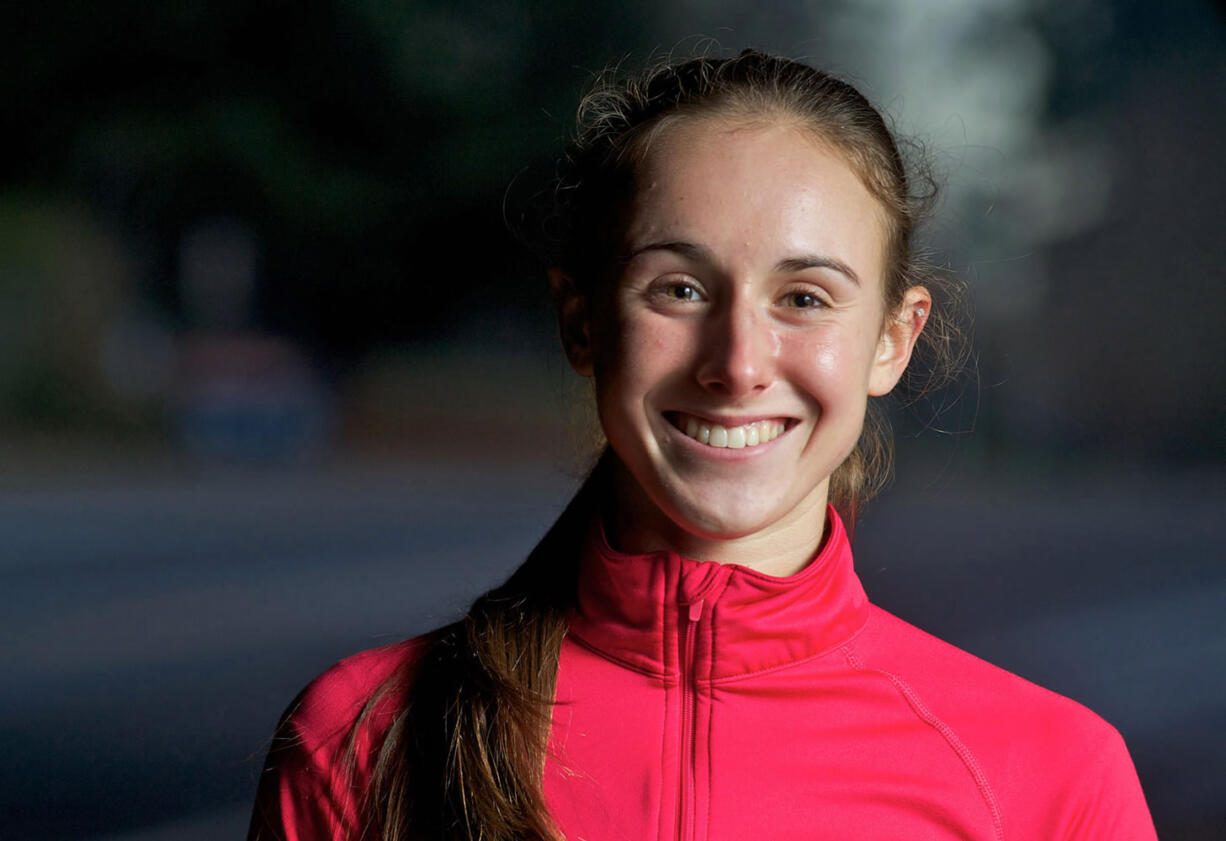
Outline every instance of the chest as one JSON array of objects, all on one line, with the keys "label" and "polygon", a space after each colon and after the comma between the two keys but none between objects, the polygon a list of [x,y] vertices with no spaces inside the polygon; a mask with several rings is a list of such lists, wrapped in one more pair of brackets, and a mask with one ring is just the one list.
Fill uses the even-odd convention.
[{"label": "chest", "polygon": [[995,821],[973,772],[938,727],[926,720],[887,678],[851,668],[836,655],[764,673],[716,681],[696,679],[692,674],[650,675],[620,665],[569,641],[563,649],[545,781],[546,799],[566,838],[578,841],[702,840],[760,838],[819,839],[993,839]]}]

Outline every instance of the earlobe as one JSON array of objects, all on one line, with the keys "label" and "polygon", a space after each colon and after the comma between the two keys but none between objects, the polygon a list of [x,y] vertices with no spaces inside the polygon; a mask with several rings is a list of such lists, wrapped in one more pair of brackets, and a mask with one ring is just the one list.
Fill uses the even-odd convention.
[{"label": "earlobe", "polygon": [[563,348],[570,363],[576,372],[583,376],[592,376],[593,370],[590,322],[587,297],[578,290],[572,278],[560,268],[554,267],[548,270],[550,287],[556,311]]},{"label": "earlobe", "polygon": [[888,318],[883,328],[870,376],[868,392],[870,396],[882,396],[890,392],[900,379],[911,357],[915,345],[925,325],[932,308],[931,295],[925,287],[915,286],[906,290],[901,304],[895,314]]}]

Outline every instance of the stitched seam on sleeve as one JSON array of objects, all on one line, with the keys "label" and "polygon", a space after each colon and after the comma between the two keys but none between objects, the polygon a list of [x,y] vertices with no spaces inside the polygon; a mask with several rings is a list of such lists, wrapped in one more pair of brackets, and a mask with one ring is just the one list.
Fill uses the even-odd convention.
[{"label": "stitched seam on sleeve", "polygon": [[940,734],[966,767],[974,780],[989,810],[992,819],[995,841],[1004,841],[1002,822],[996,797],[986,776],[973,754],[950,727],[929,710],[916,693],[904,680],[891,672],[865,667],[853,651],[844,647],[843,652],[850,666],[858,671],[875,673],[886,678],[903,697],[916,715]]}]

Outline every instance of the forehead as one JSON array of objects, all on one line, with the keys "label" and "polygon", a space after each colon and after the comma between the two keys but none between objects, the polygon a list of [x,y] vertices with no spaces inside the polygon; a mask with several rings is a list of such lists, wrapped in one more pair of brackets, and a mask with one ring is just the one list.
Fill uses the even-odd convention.
[{"label": "forehead", "polygon": [[667,124],[645,140],[635,172],[634,187],[624,230],[624,246],[633,249],[647,242],[665,240],[697,241],[732,262],[776,261],[783,255],[818,252],[835,256],[854,266],[862,278],[880,278],[886,244],[883,210],[844,155],[815,132],[792,121],[775,119],[735,120],[724,117],[700,117]]}]

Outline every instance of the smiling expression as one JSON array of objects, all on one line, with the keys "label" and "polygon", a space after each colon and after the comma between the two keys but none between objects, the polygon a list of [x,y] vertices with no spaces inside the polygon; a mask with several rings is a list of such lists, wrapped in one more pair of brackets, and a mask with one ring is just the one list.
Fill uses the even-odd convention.
[{"label": "smiling expression", "polygon": [[583,309],[582,342],[569,342],[568,353],[579,371],[595,375],[599,417],[622,467],[618,489],[622,508],[634,511],[633,535],[621,535],[626,546],[685,543],[678,535],[720,542],[798,529],[813,550],[821,538],[829,477],[855,446],[864,420],[867,396],[888,393],[904,369],[917,330],[883,329],[884,226],[881,207],[841,155],[806,129],[781,121],[735,122],[712,116],[680,122],[659,133],[635,173],[636,192],[628,210],[615,282]]}]

